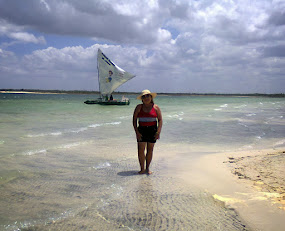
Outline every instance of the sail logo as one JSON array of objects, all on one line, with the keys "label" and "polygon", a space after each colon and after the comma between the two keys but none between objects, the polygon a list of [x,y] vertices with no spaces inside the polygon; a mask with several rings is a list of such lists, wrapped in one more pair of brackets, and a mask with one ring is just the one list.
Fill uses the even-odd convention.
[{"label": "sail logo", "polygon": [[108,65],[112,65],[115,66],[115,64],[102,53],[102,60],[104,60]]},{"label": "sail logo", "polygon": [[109,75],[106,79],[106,82],[109,83],[112,81],[112,77],[113,73],[110,69],[109,71]]}]

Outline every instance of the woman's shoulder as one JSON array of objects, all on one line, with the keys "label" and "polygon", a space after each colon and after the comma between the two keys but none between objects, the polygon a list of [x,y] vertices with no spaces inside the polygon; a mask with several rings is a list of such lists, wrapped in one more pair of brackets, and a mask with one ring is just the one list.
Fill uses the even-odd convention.
[{"label": "woman's shoulder", "polygon": [[156,110],[159,109],[159,106],[156,104],[153,105],[153,106]]},{"label": "woman's shoulder", "polygon": [[136,106],[136,110],[140,110],[142,108],[143,104],[139,104]]}]

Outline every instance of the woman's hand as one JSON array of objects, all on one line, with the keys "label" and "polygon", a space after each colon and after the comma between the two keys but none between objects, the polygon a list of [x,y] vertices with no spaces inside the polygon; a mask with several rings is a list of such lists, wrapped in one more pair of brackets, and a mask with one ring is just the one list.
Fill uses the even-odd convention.
[{"label": "woman's hand", "polygon": [[138,141],[141,141],[142,137],[142,134],[138,132],[136,132],[136,136]]},{"label": "woman's hand", "polygon": [[155,140],[161,139],[160,138],[160,133],[156,132],[155,135]]}]

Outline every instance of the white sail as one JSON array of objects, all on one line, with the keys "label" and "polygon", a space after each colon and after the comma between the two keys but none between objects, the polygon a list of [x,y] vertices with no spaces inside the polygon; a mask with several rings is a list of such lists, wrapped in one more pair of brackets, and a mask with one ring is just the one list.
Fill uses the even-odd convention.
[{"label": "white sail", "polygon": [[105,55],[104,55],[100,49],[98,49],[98,54],[97,58],[98,66],[98,71],[99,79],[100,91],[102,95],[109,95],[116,89],[121,85],[136,76],[132,74],[125,71],[119,67],[113,62]]}]

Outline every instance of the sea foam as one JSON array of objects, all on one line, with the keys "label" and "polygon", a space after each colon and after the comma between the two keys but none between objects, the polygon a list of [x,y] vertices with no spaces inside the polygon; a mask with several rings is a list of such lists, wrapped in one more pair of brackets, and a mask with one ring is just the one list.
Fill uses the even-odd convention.
[{"label": "sea foam", "polygon": [[24,152],[23,155],[28,155],[29,156],[37,154],[44,154],[48,151],[45,149],[42,149],[38,150],[32,150]]},{"label": "sea foam", "polygon": [[[83,132],[89,129],[90,128],[94,128],[102,126],[117,125],[121,124],[121,121],[114,121],[116,122],[112,122],[97,124],[92,124],[85,127],[83,127],[75,129],[70,129],[63,131],[58,131],[46,133],[30,134],[26,135],[26,137],[30,138],[34,138],[48,136],[59,136],[64,134],[73,133],[78,133]],[[1,141],[0,143],[1,145]]]}]

